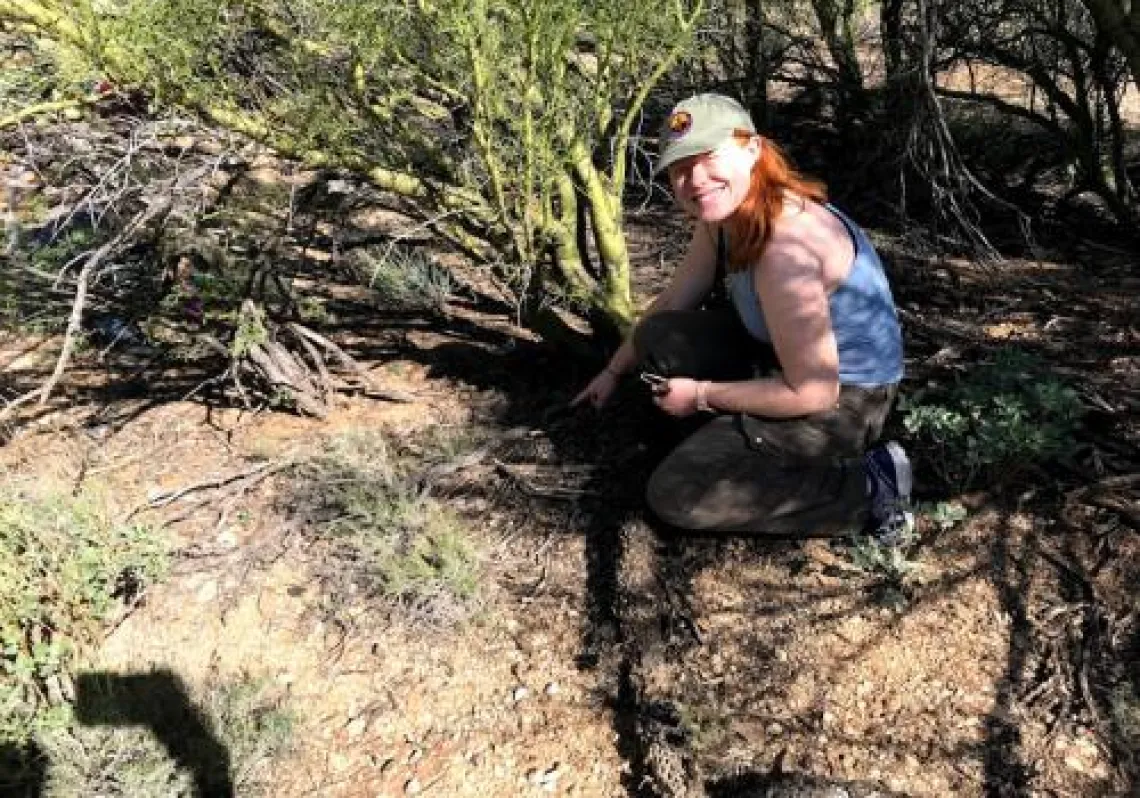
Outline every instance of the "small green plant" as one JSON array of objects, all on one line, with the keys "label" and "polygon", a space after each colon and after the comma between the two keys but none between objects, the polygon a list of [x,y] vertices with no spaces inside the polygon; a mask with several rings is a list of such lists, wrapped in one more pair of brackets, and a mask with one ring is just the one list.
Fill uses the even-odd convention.
[{"label": "small green plant", "polygon": [[719,750],[723,747],[731,732],[731,720],[724,712],[722,707],[702,704],[682,704],[678,707],[681,717],[681,727],[685,730],[694,750],[701,753]]},{"label": "small green plant", "polygon": [[64,687],[89,648],[97,643],[116,610],[163,574],[166,561],[166,546],[155,531],[145,526],[116,524],[107,507],[92,495],[73,496],[41,486],[4,483],[0,485],[0,740],[22,740],[39,728],[58,726],[67,714],[62,711]]},{"label": "small green plant", "polygon": [[853,566],[869,575],[880,577],[885,582],[892,585],[901,585],[919,566],[918,561],[909,558],[916,538],[914,530],[907,532],[907,537],[896,545],[885,545],[872,537],[856,536],[852,538],[849,554]]},{"label": "small green plant", "polygon": [[236,327],[231,347],[231,354],[236,359],[243,357],[252,349],[268,340],[268,331],[265,325],[264,313],[253,301],[246,301],[242,306],[238,314]]},{"label": "small green plant", "polygon": [[323,451],[295,467],[293,506],[305,509],[311,529],[329,549],[327,582],[341,599],[363,593],[364,600],[376,599],[422,620],[449,622],[465,618],[475,609],[479,571],[477,551],[457,518],[426,489],[421,476],[427,466],[463,454],[456,445],[434,435],[397,441],[381,433],[357,433],[329,439]]},{"label": "small green plant", "polygon": [[57,269],[83,252],[92,248],[95,240],[95,234],[90,228],[82,227],[75,227],[64,232],[49,243],[34,250],[31,257],[33,264],[39,267],[52,270]]},{"label": "small green plant", "polygon": [[378,303],[384,308],[400,311],[442,312],[448,299],[455,293],[456,286],[450,273],[419,251],[390,246],[380,253],[363,253],[359,267],[368,284],[376,293]]},{"label": "small green plant", "polygon": [[307,324],[324,325],[335,323],[336,318],[328,309],[325,301],[317,297],[311,296],[304,296],[297,301],[297,310],[303,322]]},{"label": "small green plant", "polygon": [[964,521],[968,516],[968,510],[959,502],[950,501],[951,502],[922,503],[917,508],[917,514],[925,519],[939,531],[948,531]]},{"label": "small green plant", "polygon": [[1029,354],[1012,348],[1000,351],[992,362],[979,366],[952,387],[919,391],[903,402],[904,426],[928,453],[931,465],[947,484],[959,490],[971,487],[981,478],[994,478],[1057,455],[1070,448],[1084,410],[1078,395]]}]

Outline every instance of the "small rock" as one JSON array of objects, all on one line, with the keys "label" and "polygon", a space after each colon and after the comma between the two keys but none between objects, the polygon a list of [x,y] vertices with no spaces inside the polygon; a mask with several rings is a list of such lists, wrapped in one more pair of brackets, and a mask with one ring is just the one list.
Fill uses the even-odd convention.
[{"label": "small rock", "polygon": [[237,537],[233,531],[227,529],[216,536],[216,541],[221,548],[229,550],[237,547],[238,543]]},{"label": "small rock", "polygon": [[367,730],[368,722],[366,718],[362,716],[354,719],[349,722],[346,727],[346,731],[349,739],[359,739]]},{"label": "small rock", "polygon": [[378,769],[382,775],[392,771],[396,764],[396,759],[389,757],[384,760]]},{"label": "small rock", "polygon": [[544,694],[549,697],[552,697],[560,693],[560,688],[558,684],[552,681],[546,684],[543,689]]},{"label": "small rock", "polygon": [[414,777],[412,777],[405,782],[404,791],[406,795],[416,795],[420,793],[422,789],[422,787],[418,779]]},{"label": "small rock", "polygon": [[73,703],[77,701],[77,696],[74,682],[70,675],[64,674],[59,674],[59,686],[64,697],[69,703]]},{"label": "small rock", "polygon": [[409,765],[414,765],[423,758],[423,753],[422,749],[417,747],[412,749],[407,758],[406,763]]},{"label": "small rock", "polygon": [[59,675],[52,675],[46,679],[44,683],[47,690],[49,704],[53,706],[60,706],[65,703],[65,700]]},{"label": "small rock", "polygon": [[196,597],[199,603],[207,603],[214,600],[218,594],[218,584],[216,580],[211,579],[203,583],[196,591]]},{"label": "small rock", "polygon": [[771,736],[777,736],[781,735],[784,731],[782,726],[778,722],[773,722],[767,726],[766,732]]},{"label": "small rock", "polygon": [[514,688],[511,693],[511,699],[515,704],[520,702],[529,696],[529,689],[524,685],[519,685]]},{"label": "small rock", "polygon": [[562,771],[561,764],[556,762],[543,773],[542,781],[545,785],[556,781],[560,776]]},{"label": "small rock", "polygon": [[775,656],[778,662],[787,662],[789,658],[788,654],[786,650],[781,648],[775,651]]}]

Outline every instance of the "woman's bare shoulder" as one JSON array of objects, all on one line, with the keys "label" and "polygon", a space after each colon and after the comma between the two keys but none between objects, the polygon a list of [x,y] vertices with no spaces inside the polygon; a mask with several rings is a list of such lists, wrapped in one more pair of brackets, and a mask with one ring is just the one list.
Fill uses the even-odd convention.
[{"label": "woman's bare shoulder", "polygon": [[785,203],[784,212],[775,220],[764,255],[785,260],[791,253],[798,260],[812,261],[818,264],[833,259],[836,255],[851,249],[849,234],[841,221],[823,205],[809,200],[803,200],[796,203]]},{"label": "woman's bare shoulder", "polygon": [[761,263],[765,264],[770,263],[787,267],[797,264],[801,267],[813,263],[818,263],[822,255],[828,233],[820,219],[809,204],[791,206],[785,202],[785,209],[774,221],[761,258]]}]

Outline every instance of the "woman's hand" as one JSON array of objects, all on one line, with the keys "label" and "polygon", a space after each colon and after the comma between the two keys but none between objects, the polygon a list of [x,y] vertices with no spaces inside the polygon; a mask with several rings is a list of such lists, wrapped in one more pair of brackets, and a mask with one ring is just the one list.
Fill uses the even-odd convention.
[{"label": "woman's hand", "polygon": [[667,413],[676,417],[684,417],[697,412],[697,403],[698,381],[685,377],[675,377],[667,380],[660,391],[655,391],[654,400],[658,407]]},{"label": "woman's hand", "polygon": [[572,408],[584,402],[589,402],[594,408],[599,409],[605,405],[614,391],[618,381],[618,374],[608,367],[597,374],[585,388],[571,402]]}]

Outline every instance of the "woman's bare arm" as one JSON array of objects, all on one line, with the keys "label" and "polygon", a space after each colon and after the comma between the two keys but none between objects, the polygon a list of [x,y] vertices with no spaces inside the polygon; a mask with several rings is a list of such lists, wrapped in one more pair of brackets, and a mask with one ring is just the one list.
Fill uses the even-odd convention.
[{"label": "woman's bare arm", "polygon": [[712,383],[707,387],[707,400],[713,408],[728,412],[741,412],[772,417],[794,417],[821,412],[834,407],[839,395],[839,369],[837,344],[832,326],[820,248],[811,235],[812,225],[805,219],[806,224],[795,223],[778,227],[766,247],[754,279],[763,308],[771,340],[783,372],[773,377],[734,383]]}]

